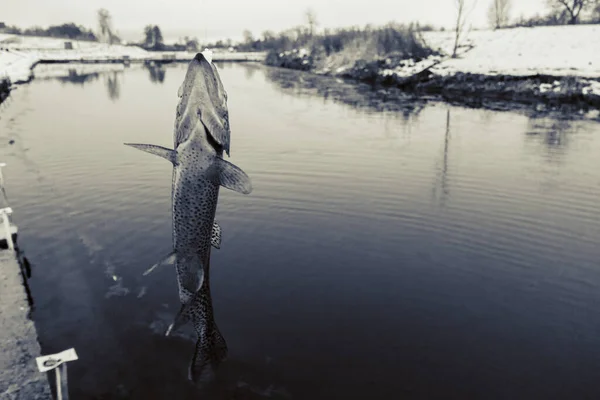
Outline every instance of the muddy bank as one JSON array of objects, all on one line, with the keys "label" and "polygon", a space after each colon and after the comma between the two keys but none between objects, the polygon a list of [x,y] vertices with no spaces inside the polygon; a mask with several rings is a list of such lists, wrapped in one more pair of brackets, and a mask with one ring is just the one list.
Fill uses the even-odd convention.
[{"label": "muddy bank", "polygon": [[10,80],[7,78],[0,78],[0,104],[4,103],[3,102],[8,96],[10,92],[10,85],[11,87]]},{"label": "muddy bank", "polygon": [[270,53],[265,60],[267,65],[310,72],[320,75],[326,75],[369,84],[382,93],[387,93],[394,89],[422,98],[442,100],[474,107],[483,107],[497,109],[516,109],[531,108],[537,111],[552,111],[561,110],[566,112],[596,110],[600,110],[600,80],[566,76],[554,76],[539,74],[521,76],[476,74],[459,72],[443,74],[435,74],[435,68],[445,60],[437,55],[426,60],[409,60],[391,57],[370,62],[362,60],[354,61],[350,67],[327,68],[307,51],[295,50],[283,53]]}]

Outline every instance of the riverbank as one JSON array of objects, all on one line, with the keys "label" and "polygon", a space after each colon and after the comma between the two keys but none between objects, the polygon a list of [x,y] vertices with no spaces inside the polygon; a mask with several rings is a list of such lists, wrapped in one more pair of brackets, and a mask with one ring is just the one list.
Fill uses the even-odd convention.
[{"label": "riverbank", "polygon": [[[158,63],[175,62],[187,62],[195,56],[197,52],[155,52],[147,51],[137,46],[111,45],[96,42],[80,41],[71,41],[60,39],[0,34],[0,80],[8,80],[10,84],[19,84],[28,82],[34,78],[33,68],[39,63],[140,63],[153,61]],[[248,61],[263,62],[267,53],[257,52],[235,52],[213,51],[213,61],[239,62]]]},{"label": "riverbank", "polygon": [[299,70],[365,82],[382,87],[393,87],[422,96],[433,96],[447,101],[458,102],[472,106],[485,106],[489,103],[516,103],[549,108],[600,109],[600,54],[596,49],[598,44],[595,38],[600,37],[600,25],[587,25],[506,29],[494,31],[471,31],[460,47],[457,58],[452,58],[453,32],[424,32],[421,39],[436,53],[422,59],[408,59],[392,54],[366,60],[360,57],[359,52],[345,51],[324,56],[317,51],[303,48],[291,51],[269,54],[266,60],[268,65]]},{"label": "riverbank", "polygon": [[27,280],[18,251],[3,248],[0,252],[0,327],[0,343],[2,344],[0,354],[0,399],[52,399],[47,373],[40,373],[37,368],[35,358],[41,356],[41,350],[35,325],[30,317],[31,307],[28,297]]}]

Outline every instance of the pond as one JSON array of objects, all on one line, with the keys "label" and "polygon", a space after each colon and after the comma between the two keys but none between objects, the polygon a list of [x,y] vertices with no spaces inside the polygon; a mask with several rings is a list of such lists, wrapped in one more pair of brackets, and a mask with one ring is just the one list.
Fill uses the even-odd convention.
[{"label": "pond", "polygon": [[[557,119],[533,114],[481,110],[404,98],[389,102],[370,90],[334,79],[249,64],[218,64],[229,99],[231,129],[231,160],[252,178],[254,190],[248,197],[222,188],[216,218],[223,230],[223,245],[212,253],[211,283],[215,318],[229,346],[229,358],[218,371],[230,396],[233,389],[262,397],[303,399],[478,398],[596,398],[600,393],[597,376],[600,366],[600,124],[592,121]],[[122,145],[128,141],[171,146],[177,94],[187,65],[175,64],[166,66],[112,66],[99,72],[88,66],[38,66],[35,80],[15,91],[0,113],[0,148],[9,199],[20,231],[19,242],[32,266],[31,288],[35,304],[34,315],[44,354],[75,348],[81,358],[69,365],[70,395],[75,399],[194,399],[186,369],[194,348],[194,337],[187,331],[169,338],[162,335],[179,306],[174,269],[164,267],[145,277],[141,274],[171,250],[170,192],[172,167],[165,161]]]}]

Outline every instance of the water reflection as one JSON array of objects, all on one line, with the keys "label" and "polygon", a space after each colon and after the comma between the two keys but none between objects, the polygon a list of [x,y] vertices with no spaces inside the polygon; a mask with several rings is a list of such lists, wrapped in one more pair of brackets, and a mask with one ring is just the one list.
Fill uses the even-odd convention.
[{"label": "water reflection", "polygon": [[99,78],[99,73],[97,72],[80,74],[75,68],[69,68],[67,76],[61,76],[56,78],[63,84],[69,83],[83,86],[84,84],[95,80]]},{"label": "water reflection", "polygon": [[144,66],[149,72],[149,78],[152,83],[163,83],[165,79],[166,71],[164,64],[151,62],[149,63],[145,63]]},{"label": "water reflection", "polygon": [[574,132],[573,121],[565,119],[551,119],[543,117],[538,117],[533,115],[528,119],[526,135],[528,136],[537,138],[550,149],[565,147],[568,143],[568,136]]},{"label": "water reflection", "polygon": [[277,68],[266,68],[266,77],[277,89],[298,97],[309,96],[322,96],[326,102],[330,100],[336,103],[341,103],[352,106],[354,108],[377,112],[390,111],[400,112],[404,120],[408,120],[412,116],[417,115],[424,107],[427,101],[408,93],[392,88],[375,88],[370,85],[347,81],[337,78]]},{"label": "water reflection", "polygon": [[102,74],[110,72],[124,72],[125,66],[121,64],[91,64],[85,63],[81,64],[75,63],[69,63],[65,64],[40,64],[34,68],[34,72],[35,80],[42,80],[55,79],[64,84],[71,84],[83,86],[100,78]]},{"label": "water reflection", "polygon": [[[563,121],[532,119],[522,115],[434,105],[420,111],[417,103],[405,112],[416,122],[403,124],[404,109],[377,114],[361,94],[353,105],[338,97],[346,89],[351,97],[357,88],[325,77],[311,87],[312,76],[291,72],[289,82],[263,81],[271,69],[260,67],[249,83],[248,64],[227,64],[224,78],[240,128],[234,139],[238,159],[256,178],[257,193],[250,208],[233,195],[223,203],[228,242],[227,251],[216,252],[221,266],[213,279],[215,308],[233,352],[218,374],[232,395],[208,398],[272,398],[275,388],[284,387],[296,398],[482,398],[494,391],[516,399],[525,392],[532,398],[595,398],[595,372],[599,367],[598,315],[600,271],[597,264],[600,237],[598,125],[573,122],[567,130]],[[176,311],[175,280],[142,278],[142,272],[162,254],[170,230],[168,196],[170,182],[157,178],[169,172],[162,162],[151,163],[122,152],[123,127],[135,127],[147,142],[166,140],[165,127],[172,126],[172,105],[186,69],[184,63],[174,66],[162,85],[150,84],[146,70],[128,70],[117,109],[106,96],[104,72],[84,90],[36,80],[16,91],[12,106],[2,115],[0,134],[17,142],[0,147],[9,163],[10,193],[15,193],[24,234],[21,240],[35,266],[53,266],[30,280],[38,309],[36,321],[45,350],[75,346],[83,356],[72,373],[72,398],[199,398],[186,385],[186,367],[194,343],[185,337],[163,338],[164,331]],[[28,166],[10,154],[22,143],[47,179],[38,185]],[[56,96],[70,99],[70,119],[58,118],[65,109]],[[83,148],[73,154],[72,144],[82,143],[81,125],[89,127]],[[30,106],[36,109],[9,124],[10,119]],[[559,158],[562,163],[548,164],[546,154]],[[282,92],[308,97],[296,101]],[[264,105],[282,103],[276,112]],[[105,117],[123,109],[116,119]],[[22,96],[31,91],[30,105]],[[321,102],[331,103],[320,113]],[[261,265],[259,278],[253,265]]]},{"label": "water reflection", "polygon": [[442,159],[435,185],[433,191],[433,197],[437,198],[439,192],[439,205],[444,208],[448,195],[449,197],[449,191],[447,182],[448,166],[448,151],[451,137],[450,132],[450,120],[451,112],[449,108],[446,114],[446,118],[444,138],[444,143],[442,149]]},{"label": "water reflection", "polygon": [[118,100],[120,96],[120,84],[119,77],[117,72],[106,74],[105,79],[105,84],[108,91],[109,97],[112,101]]},{"label": "water reflection", "polygon": [[245,65],[244,72],[245,78],[249,80],[253,78],[257,70],[258,70],[262,67],[260,65],[252,63],[249,63]]}]

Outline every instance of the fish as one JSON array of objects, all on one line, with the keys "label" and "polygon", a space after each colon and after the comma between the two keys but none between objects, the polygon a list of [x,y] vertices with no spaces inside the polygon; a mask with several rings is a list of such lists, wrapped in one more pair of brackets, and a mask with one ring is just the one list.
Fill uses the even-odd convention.
[{"label": "fish", "polygon": [[187,320],[184,316],[189,314],[191,301],[207,279],[211,246],[219,248],[221,239],[221,230],[215,219],[220,186],[244,194],[250,194],[252,190],[252,181],[243,170],[223,158],[223,152],[230,156],[230,130],[227,95],[216,67],[212,62],[210,54],[197,53],[189,64],[184,80],[178,91],[179,100],[176,109],[173,149],[150,144],[124,143],[126,145],[166,159],[173,164],[172,187],[172,251],[145,273],[150,272],[160,265],[175,265],[181,308],[166,333],[171,331],[174,326],[180,326],[179,320]]},{"label": "fish", "polygon": [[198,338],[195,345],[194,353],[188,368],[188,379],[199,387],[203,387],[213,381],[216,375],[216,371],[219,366],[227,357],[228,351],[227,344],[214,319],[209,280],[209,269],[207,269],[201,287],[190,300],[188,306],[182,309],[182,313],[175,326],[171,326],[167,332],[167,337],[173,329],[175,330],[189,321],[191,321]]}]

